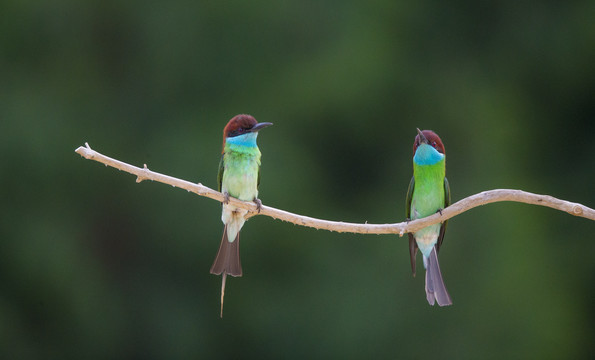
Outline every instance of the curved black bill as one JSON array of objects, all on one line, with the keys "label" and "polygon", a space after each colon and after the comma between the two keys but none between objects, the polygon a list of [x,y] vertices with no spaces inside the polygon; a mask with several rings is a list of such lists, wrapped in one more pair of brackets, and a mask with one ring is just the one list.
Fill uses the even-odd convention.
[{"label": "curved black bill", "polygon": [[256,132],[266,127],[273,125],[273,123],[267,122],[260,122],[262,123],[258,123],[252,127],[252,128],[247,131],[251,132]]},{"label": "curved black bill", "polygon": [[423,143],[429,144],[427,143],[429,143],[427,139],[423,134],[421,130],[418,128],[417,127],[417,131],[420,138],[420,142]]}]

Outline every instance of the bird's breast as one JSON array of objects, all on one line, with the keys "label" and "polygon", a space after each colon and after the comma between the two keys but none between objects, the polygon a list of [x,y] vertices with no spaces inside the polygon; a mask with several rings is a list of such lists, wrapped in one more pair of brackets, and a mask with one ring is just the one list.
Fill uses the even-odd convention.
[{"label": "bird's breast", "polygon": [[257,188],[259,168],[259,159],[255,156],[247,156],[243,154],[240,156],[228,156],[224,159],[225,165],[222,181],[222,191],[228,193],[232,196],[245,201],[253,201],[258,195],[258,190]]}]

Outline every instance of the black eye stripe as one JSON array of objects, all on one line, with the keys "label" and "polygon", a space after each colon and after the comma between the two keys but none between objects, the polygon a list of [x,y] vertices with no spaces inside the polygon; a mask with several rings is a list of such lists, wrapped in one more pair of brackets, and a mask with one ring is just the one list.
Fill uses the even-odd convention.
[{"label": "black eye stripe", "polygon": [[235,130],[234,130],[229,133],[229,136],[232,137],[237,136],[243,134],[248,130],[244,128],[239,128]]}]

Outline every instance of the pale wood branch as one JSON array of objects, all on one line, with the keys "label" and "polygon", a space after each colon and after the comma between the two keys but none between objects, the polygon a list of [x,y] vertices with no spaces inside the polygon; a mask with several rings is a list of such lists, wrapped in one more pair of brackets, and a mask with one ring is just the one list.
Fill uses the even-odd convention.
[{"label": "pale wood branch", "polygon": [[[595,220],[595,210],[581,204],[558,199],[548,195],[540,195],[519,190],[503,189],[498,189],[481,192],[463,199],[446,208],[440,213],[421,219],[405,222],[389,224],[363,224],[324,220],[300,215],[263,205],[259,214],[254,202],[244,202],[231,197],[229,202],[238,207],[249,210],[249,216],[262,215],[289,222],[298,225],[331,231],[368,234],[403,234],[417,231],[427,226],[442,222],[475,207],[494,202],[509,201],[544,206],[566,212],[572,215]],[[136,182],[147,180],[156,181],[186,190],[190,192],[222,202],[224,199],[224,195],[199,183],[193,183],[149,170],[145,164],[143,168],[136,167],[101,154],[91,149],[86,142],[84,147],[80,147],[74,151],[86,159],[94,160],[109,166],[137,176]]]}]

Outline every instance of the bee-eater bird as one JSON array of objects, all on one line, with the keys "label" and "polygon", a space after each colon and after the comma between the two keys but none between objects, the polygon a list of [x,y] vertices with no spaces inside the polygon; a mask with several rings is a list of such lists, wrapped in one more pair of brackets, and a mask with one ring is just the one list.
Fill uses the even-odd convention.
[{"label": "bee-eater bird", "polygon": [[259,123],[250,115],[241,114],[234,117],[228,122],[223,131],[223,150],[219,166],[218,179],[219,191],[226,195],[222,207],[222,220],[224,227],[221,243],[215,260],[211,268],[210,273],[222,276],[221,301],[221,311],[220,316],[222,317],[223,304],[226,276],[230,275],[235,277],[242,276],[242,270],[239,251],[239,233],[245,221],[245,216],[248,211],[229,204],[229,196],[245,201],[255,201],[259,212],[262,204],[258,198],[258,186],[260,182],[260,174],[261,154],[256,142],[258,131],[273,124],[266,122]]},{"label": "bee-eater bird", "polygon": [[[417,129],[418,134],[415,138],[413,149],[413,175],[408,189],[406,205],[407,218],[412,220],[426,217],[442,211],[442,209],[450,205],[450,190],[448,181],[445,175],[445,147],[437,134],[430,130],[421,131]],[[416,272],[416,256],[418,248],[422,253],[424,266],[426,270],[425,287],[427,300],[431,306],[436,302],[441,306],[451,305],[452,301],[444,284],[439,265],[437,254],[443,242],[447,221],[442,223],[428,226],[414,233],[409,233],[409,247],[412,271],[414,277]]]}]

